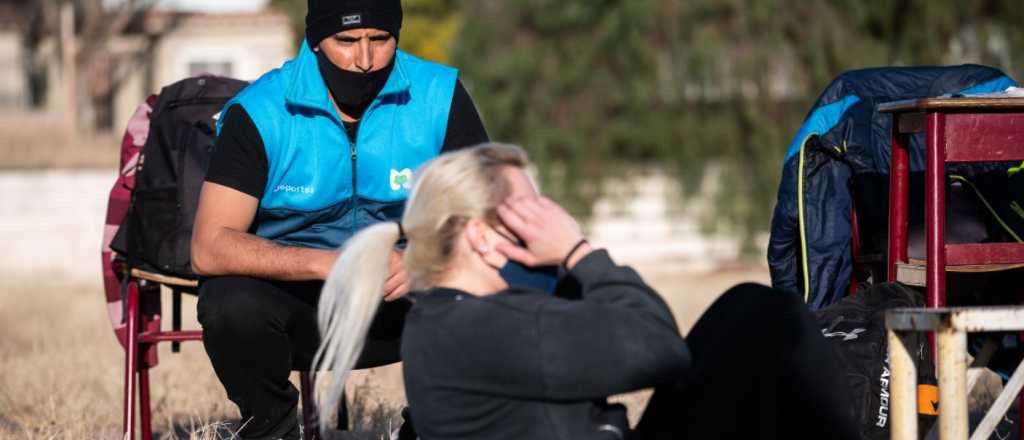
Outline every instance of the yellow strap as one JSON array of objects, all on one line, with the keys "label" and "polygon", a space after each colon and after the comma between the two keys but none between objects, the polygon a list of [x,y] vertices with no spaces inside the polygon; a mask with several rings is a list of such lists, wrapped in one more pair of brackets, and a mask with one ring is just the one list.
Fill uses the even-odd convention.
[{"label": "yellow strap", "polygon": [[804,285],[804,297],[805,303],[809,301],[810,284],[809,273],[808,250],[806,236],[806,229],[804,215],[804,170],[805,148],[806,143],[814,133],[807,135],[801,144],[799,155],[798,176],[798,216],[801,247],[801,257]]},{"label": "yellow strap", "polygon": [[1006,231],[1019,243],[1023,242],[1019,236],[1009,227],[992,207],[984,196],[972,182],[960,175],[949,175],[952,179],[965,183],[972,188],[989,212]]}]

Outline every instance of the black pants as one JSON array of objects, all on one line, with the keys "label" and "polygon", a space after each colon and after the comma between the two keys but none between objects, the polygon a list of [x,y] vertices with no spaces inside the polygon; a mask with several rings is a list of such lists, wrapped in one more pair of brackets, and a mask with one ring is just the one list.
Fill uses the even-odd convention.
[{"label": "black pants", "polygon": [[[282,282],[235,276],[207,278],[201,282],[199,292],[198,318],[203,328],[204,345],[217,375],[224,386],[230,399],[238,405],[244,426],[240,433],[242,438],[262,438],[297,437],[298,429],[295,415],[299,394],[288,379],[292,370],[309,370],[319,343],[316,310],[322,282]],[[383,304],[371,327],[363,354],[356,368],[370,368],[399,361],[399,348],[401,333],[409,303],[405,299]]]},{"label": "black pants", "polygon": [[728,290],[703,314],[686,338],[693,357],[692,371],[680,383],[656,388],[632,439],[858,439],[859,435],[851,415],[851,402],[838,360],[822,336],[819,326],[798,297],[759,285],[743,284]]}]

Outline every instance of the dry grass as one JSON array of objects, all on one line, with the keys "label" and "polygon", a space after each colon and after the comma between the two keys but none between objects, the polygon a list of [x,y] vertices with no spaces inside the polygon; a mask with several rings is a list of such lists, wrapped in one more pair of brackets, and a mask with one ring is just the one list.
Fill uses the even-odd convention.
[{"label": "dry grass", "polygon": [[[101,290],[98,285],[67,285],[41,277],[37,282],[25,280],[3,284],[0,306],[0,380],[0,438],[55,439],[119,439],[121,426],[123,351],[114,338],[107,319]],[[180,353],[171,353],[169,345],[163,344],[159,348],[160,363],[151,374],[154,437],[163,439],[182,438],[201,440],[229,439],[239,426],[238,414],[214,374],[200,343],[184,343]],[[354,428],[366,433],[379,433],[397,418],[405,395],[391,393],[396,386],[400,389],[400,370],[397,366],[360,373],[350,382],[351,412],[359,418]],[[185,299],[185,310],[194,310],[194,300]],[[194,317],[186,313],[185,326],[194,325]]]},{"label": "dry grass", "polygon": [[[0,438],[63,439],[120,439],[123,354],[110,329],[99,283],[68,284],[41,274],[35,278],[3,276],[0,304],[0,379]],[[152,371],[152,403],[155,438],[217,440],[230,438],[239,426],[237,409],[227,399],[200,344],[185,343],[180,353],[170,353],[169,344],[159,346],[160,365]],[[674,264],[642,265],[641,270],[655,286],[661,288],[685,331],[724,288],[741,280],[765,280],[763,268],[742,267],[710,273],[693,273],[674,271]],[[400,421],[399,410],[405,404],[400,365],[358,372],[348,383],[351,415],[357,420],[354,427],[362,435],[335,438],[380,438]],[[614,398],[626,403],[634,423],[650,395],[643,391]],[[185,327],[195,326],[194,299],[185,297]]]}]

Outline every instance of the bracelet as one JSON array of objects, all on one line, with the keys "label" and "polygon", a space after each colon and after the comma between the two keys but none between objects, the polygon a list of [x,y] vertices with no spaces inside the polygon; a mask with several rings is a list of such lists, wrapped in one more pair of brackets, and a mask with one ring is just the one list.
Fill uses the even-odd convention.
[{"label": "bracelet", "polygon": [[569,270],[568,265],[569,261],[574,254],[585,244],[589,243],[586,238],[582,238],[573,246],[564,259],[560,265],[568,271]]}]

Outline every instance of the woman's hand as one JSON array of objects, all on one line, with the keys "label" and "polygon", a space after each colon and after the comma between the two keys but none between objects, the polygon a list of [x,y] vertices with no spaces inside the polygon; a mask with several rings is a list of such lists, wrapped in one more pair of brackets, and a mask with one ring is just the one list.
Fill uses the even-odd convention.
[{"label": "woman's hand", "polygon": [[[531,196],[505,200],[496,210],[503,224],[524,242],[525,248],[519,247],[511,243],[503,242],[497,245],[497,250],[511,259],[529,266],[540,266],[561,264],[569,254],[584,238],[581,228],[575,219],[559,205],[547,198],[540,196]],[[592,250],[588,244],[584,243],[574,253],[566,265],[569,269],[585,255]]]}]

